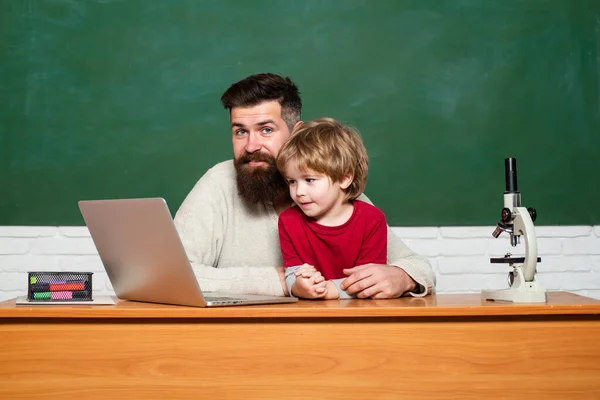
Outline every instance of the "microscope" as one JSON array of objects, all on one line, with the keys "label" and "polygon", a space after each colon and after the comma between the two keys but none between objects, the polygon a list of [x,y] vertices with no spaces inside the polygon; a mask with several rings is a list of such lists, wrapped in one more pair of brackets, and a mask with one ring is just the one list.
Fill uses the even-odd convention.
[{"label": "microscope", "polygon": [[521,196],[517,188],[516,158],[506,158],[505,163],[505,171],[506,189],[504,193],[504,207],[501,214],[501,218],[491,236],[498,238],[502,232],[508,232],[512,247],[518,246],[523,236],[525,244],[525,257],[514,257],[509,253],[501,258],[490,258],[491,263],[509,264],[512,269],[508,276],[509,289],[491,290],[482,290],[482,300],[515,302],[516,303],[541,303],[546,302],[546,289],[535,280],[536,264],[541,261],[537,254],[537,243],[535,229],[533,223],[537,217],[535,208],[526,208],[521,206]]}]

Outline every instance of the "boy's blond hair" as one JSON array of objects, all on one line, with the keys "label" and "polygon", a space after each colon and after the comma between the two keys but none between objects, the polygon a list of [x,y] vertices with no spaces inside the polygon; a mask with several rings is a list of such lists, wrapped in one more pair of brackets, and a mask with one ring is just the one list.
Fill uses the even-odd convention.
[{"label": "boy's blond hair", "polygon": [[289,139],[280,150],[277,160],[277,167],[284,176],[286,166],[291,162],[297,162],[299,170],[309,169],[328,176],[334,182],[339,182],[349,175],[353,176],[352,182],[346,190],[346,200],[353,200],[363,193],[365,188],[368,169],[368,156],[363,142],[358,132],[351,127],[342,124],[331,118],[321,118],[300,125],[292,133]]}]

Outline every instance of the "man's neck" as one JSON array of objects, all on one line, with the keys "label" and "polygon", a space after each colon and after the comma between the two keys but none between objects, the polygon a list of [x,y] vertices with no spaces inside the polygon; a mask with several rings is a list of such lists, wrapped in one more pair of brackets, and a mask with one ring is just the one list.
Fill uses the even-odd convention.
[{"label": "man's neck", "polygon": [[273,205],[278,215],[279,215],[284,211],[291,207],[293,203],[287,192],[276,197],[273,202]]}]

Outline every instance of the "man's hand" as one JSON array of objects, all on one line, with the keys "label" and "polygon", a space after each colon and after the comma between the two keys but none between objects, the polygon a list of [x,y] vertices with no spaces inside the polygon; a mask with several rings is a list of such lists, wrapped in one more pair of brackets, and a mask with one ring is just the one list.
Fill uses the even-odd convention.
[{"label": "man's hand", "polygon": [[397,298],[406,292],[415,290],[417,286],[416,282],[401,268],[392,265],[372,264],[366,264],[348,269],[344,269],[343,273],[349,276],[340,284],[341,289],[345,290],[348,294],[355,295],[359,298],[386,299]]}]

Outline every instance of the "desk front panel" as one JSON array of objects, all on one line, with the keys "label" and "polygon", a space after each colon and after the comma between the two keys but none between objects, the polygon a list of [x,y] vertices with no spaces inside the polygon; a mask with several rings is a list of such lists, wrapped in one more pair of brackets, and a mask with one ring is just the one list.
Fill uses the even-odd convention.
[{"label": "desk front panel", "polygon": [[382,398],[460,399],[465,398],[526,398],[531,399],[600,398],[600,320],[598,316],[545,317],[416,318],[356,318],[190,319],[103,320],[93,319],[5,319],[0,324],[0,399],[56,398],[96,399],[240,398],[249,399],[315,398],[321,399]]}]

